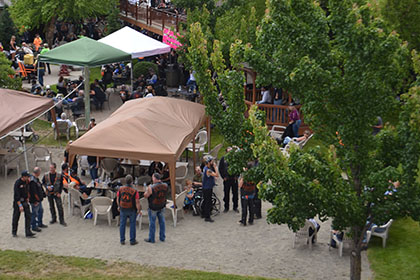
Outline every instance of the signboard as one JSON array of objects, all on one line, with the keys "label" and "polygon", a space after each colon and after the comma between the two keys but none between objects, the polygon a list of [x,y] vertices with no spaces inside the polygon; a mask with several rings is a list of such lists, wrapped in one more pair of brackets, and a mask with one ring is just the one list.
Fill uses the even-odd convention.
[{"label": "signboard", "polygon": [[169,29],[165,28],[163,31],[163,43],[164,43],[170,46],[171,48],[176,49],[183,45],[178,41],[178,37],[181,35],[178,33],[175,34],[175,33]]}]

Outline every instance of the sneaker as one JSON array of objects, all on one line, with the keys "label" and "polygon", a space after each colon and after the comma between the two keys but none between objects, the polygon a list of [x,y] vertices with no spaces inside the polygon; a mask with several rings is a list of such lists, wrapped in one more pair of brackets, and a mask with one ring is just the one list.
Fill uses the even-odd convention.
[{"label": "sneaker", "polygon": [[41,226],[37,226],[40,228],[47,228],[48,226],[44,224],[39,225]]},{"label": "sneaker", "polygon": [[67,227],[67,224],[64,222],[60,222],[61,225],[65,227]]},{"label": "sneaker", "polygon": [[41,229],[37,227],[38,228],[33,228],[32,231],[39,232],[43,231]]},{"label": "sneaker", "polygon": [[120,243],[121,245],[125,245],[125,241],[120,241]]},{"label": "sneaker", "polygon": [[205,218],[206,223],[207,222],[209,222],[213,223],[215,221],[213,219],[209,218]]},{"label": "sneaker", "polygon": [[147,238],[143,240],[146,242],[149,243],[154,243],[154,242]]},{"label": "sneaker", "polygon": [[130,242],[130,245],[134,245],[138,244],[138,241],[133,241],[135,242]]},{"label": "sneaker", "polygon": [[230,210],[225,208],[223,212],[224,213],[226,213]]},{"label": "sneaker", "polygon": [[51,219],[50,224],[54,224],[58,221],[55,220],[52,220]]}]

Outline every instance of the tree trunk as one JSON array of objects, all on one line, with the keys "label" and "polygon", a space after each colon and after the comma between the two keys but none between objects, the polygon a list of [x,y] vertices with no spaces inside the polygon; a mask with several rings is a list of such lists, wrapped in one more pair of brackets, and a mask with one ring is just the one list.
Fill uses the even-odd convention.
[{"label": "tree trunk", "polygon": [[52,48],[54,41],[53,43],[54,35],[54,31],[56,19],[56,16],[53,16],[48,23],[47,23],[45,32],[46,34],[46,40],[49,46],[49,48]]},{"label": "tree trunk", "polygon": [[353,236],[353,240],[352,249],[350,257],[350,279],[353,280],[360,280],[361,278],[361,238],[362,240],[364,235],[360,236],[360,230],[357,226],[355,227],[354,227],[352,232]]}]

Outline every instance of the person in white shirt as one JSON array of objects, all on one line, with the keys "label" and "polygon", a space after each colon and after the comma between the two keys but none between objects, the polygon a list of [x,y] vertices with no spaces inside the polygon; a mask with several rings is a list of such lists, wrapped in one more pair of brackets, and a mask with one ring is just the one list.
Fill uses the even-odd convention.
[{"label": "person in white shirt", "polygon": [[258,101],[257,104],[272,104],[272,100],[270,91],[267,88],[263,87],[261,88],[262,96],[262,100]]}]

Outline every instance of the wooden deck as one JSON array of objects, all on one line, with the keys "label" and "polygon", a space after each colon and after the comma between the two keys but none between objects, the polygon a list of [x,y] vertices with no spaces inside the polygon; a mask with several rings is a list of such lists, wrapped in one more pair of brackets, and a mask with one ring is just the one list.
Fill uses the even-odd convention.
[{"label": "wooden deck", "polygon": [[181,22],[186,22],[186,15],[181,15],[176,12],[170,10],[164,9],[158,9],[147,6],[145,3],[139,4],[134,5],[129,3],[128,0],[120,0],[120,18],[125,21],[142,28],[150,31],[156,34],[163,35],[163,29],[171,29],[179,32]]}]

